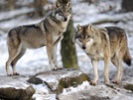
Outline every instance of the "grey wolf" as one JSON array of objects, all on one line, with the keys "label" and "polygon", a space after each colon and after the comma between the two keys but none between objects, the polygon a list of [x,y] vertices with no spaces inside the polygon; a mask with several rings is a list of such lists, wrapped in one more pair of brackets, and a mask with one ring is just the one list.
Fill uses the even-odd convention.
[{"label": "grey wolf", "polygon": [[123,69],[122,66],[122,61],[123,61],[128,65],[130,66],[131,64],[131,57],[129,51],[127,42],[127,38],[126,34],[124,30],[118,27],[111,27],[99,28],[92,25],[83,25],[85,26],[78,25],[75,37],[76,42],[84,51],[90,58],[91,60],[91,62],[94,68],[94,80],[92,81],[91,82],[92,85],[96,85],[98,82],[98,64],[99,60],[104,60],[104,78],[105,84],[109,84],[110,83],[109,78],[109,72],[110,62],[111,62],[115,65],[118,70],[117,74],[113,82],[117,84],[119,84],[121,81]]},{"label": "grey wolf", "polygon": [[[46,46],[48,56],[50,65],[53,71],[59,68],[57,64],[57,58],[56,54],[57,50],[57,45],[62,38],[63,38],[63,34],[66,30],[70,19],[71,17],[71,6],[70,2],[63,4],[59,2],[56,2],[56,6],[54,10],[53,10],[46,16],[44,20],[43,20],[39,23],[32,25],[21,26],[11,29],[8,34],[7,40],[7,44],[9,53],[9,57],[6,63],[6,69],[7,75],[18,75],[17,71],[16,73],[16,67],[15,69],[16,64],[20,58],[24,55],[27,48],[35,49],[38,48],[45,46]],[[11,64],[13,72],[14,73],[10,73],[9,67]]]}]

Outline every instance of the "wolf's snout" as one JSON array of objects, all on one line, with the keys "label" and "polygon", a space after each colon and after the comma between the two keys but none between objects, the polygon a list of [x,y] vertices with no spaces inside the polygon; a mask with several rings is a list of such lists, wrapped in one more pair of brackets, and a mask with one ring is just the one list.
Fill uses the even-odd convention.
[{"label": "wolf's snout", "polygon": [[66,18],[65,16],[64,21],[67,21],[67,17]]},{"label": "wolf's snout", "polygon": [[86,49],[86,47],[84,46],[82,46],[82,49]]}]

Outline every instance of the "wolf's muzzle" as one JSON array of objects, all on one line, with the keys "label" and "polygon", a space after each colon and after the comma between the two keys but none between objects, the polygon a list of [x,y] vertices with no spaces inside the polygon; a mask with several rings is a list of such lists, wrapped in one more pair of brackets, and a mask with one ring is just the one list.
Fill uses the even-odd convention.
[{"label": "wolf's muzzle", "polygon": [[87,48],[85,46],[81,46],[83,47],[81,48],[85,50]]},{"label": "wolf's muzzle", "polygon": [[67,21],[67,17],[66,18],[65,16],[64,21]]}]

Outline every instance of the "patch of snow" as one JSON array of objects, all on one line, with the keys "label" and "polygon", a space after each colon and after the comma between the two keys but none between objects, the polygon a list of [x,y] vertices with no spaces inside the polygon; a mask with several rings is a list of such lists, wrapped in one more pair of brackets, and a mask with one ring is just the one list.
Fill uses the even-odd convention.
[{"label": "patch of snow", "polygon": [[41,84],[37,85],[32,84],[33,87],[36,91],[32,98],[35,100],[56,100],[56,94],[51,94],[49,89],[45,84]]},{"label": "patch of snow", "polygon": [[90,83],[87,81],[84,82],[80,85],[75,88],[76,87],[71,87],[63,89],[63,90],[62,94],[65,95],[71,94],[71,93],[80,91],[88,89],[90,87]]},{"label": "patch of snow", "polygon": [[36,100],[58,100],[56,98],[56,94],[44,94],[46,95],[42,94],[44,95],[40,94],[34,94],[33,99]]},{"label": "patch of snow", "polygon": [[36,85],[32,84],[33,88],[36,90],[35,94],[49,94],[50,93],[48,87],[46,85],[42,84]]},{"label": "patch of snow", "polygon": [[18,0],[16,4],[20,5],[20,4],[25,6],[35,1],[33,0]]},{"label": "patch of snow", "polygon": [[[29,85],[28,83],[22,82],[19,80],[17,80],[5,82],[5,80],[1,80],[0,83],[0,88],[10,88],[8,87],[12,88],[10,87],[17,89],[25,89],[30,86]],[[5,86],[5,84],[6,84],[6,85]]]}]

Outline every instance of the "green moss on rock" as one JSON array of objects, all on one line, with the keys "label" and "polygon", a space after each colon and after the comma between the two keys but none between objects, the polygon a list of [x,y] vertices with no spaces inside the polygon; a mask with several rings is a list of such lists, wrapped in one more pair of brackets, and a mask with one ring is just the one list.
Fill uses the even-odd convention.
[{"label": "green moss on rock", "polygon": [[123,86],[125,87],[124,88],[128,90],[131,90],[133,93],[133,84],[127,84]]},{"label": "green moss on rock", "polygon": [[59,81],[58,90],[56,91],[58,94],[62,92],[63,88],[67,88],[71,86],[77,87],[76,86],[80,84],[81,84],[85,81],[90,81],[90,79],[86,74],[82,74],[76,77],[68,77],[64,78]]},{"label": "green moss on rock", "polygon": [[0,88],[0,98],[5,100],[9,100],[7,99],[12,100],[32,100],[32,96],[35,92],[34,88],[31,86],[30,86],[25,89],[18,89],[9,87],[7,88]]}]

